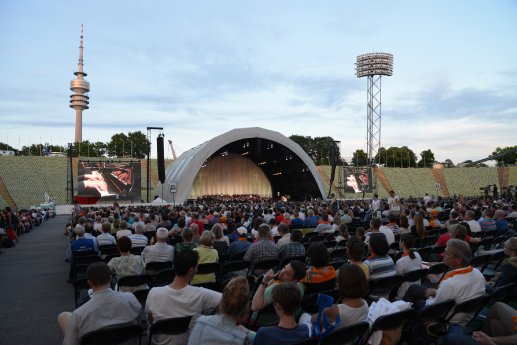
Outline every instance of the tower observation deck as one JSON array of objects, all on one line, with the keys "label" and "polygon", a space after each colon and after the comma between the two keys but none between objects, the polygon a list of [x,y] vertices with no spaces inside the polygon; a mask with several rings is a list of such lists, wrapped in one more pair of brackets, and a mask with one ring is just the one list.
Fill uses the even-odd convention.
[{"label": "tower observation deck", "polygon": [[75,137],[75,142],[82,142],[82,114],[83,110],[89,109],[89,97],[87,94],[90,90],[90,83],[83,78],[88,75],[83,70],[83,25],[81,25],[78,68],[74,74],[78,77],[75,79],[70,81],[70,90],[74,92],[70,97],[70,108],[75,109],[76,114]]}]

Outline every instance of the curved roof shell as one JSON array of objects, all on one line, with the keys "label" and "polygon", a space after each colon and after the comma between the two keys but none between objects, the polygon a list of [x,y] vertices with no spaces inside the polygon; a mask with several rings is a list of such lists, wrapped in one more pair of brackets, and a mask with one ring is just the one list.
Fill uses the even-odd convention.
[{"label": "curved roof shell", "polygon": [[277,132],[257,127],[235,129],[220,135],[185,152],[168,167],[165,173],[165,181],[162,193],[162,186],[159,182],[156,189],[163,200],[173,201],[172,186],[176,186],[176,192],[174,196],[174,202],[179,203],[186,201],[195,178],[201,168],[207,160],[232,153],[239,154],[253,161],[264,173],[271,183],[272,191],[272,196],[287,195],[294,200],[303,200],[309,198],[325,197],[323,182],[313,161],[299,145],[285,136]]}]

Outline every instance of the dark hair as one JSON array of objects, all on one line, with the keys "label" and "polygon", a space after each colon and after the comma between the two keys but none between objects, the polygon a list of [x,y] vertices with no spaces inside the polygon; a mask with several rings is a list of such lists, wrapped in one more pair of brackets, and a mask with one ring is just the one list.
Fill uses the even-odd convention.
[{"label": "dark hair", "polygon": [[385,235],[381,233],[375,233],[370,235],[369,243],[370,247],[373,252],[374,253],[379,256],[386,256],[389,250],[389,245],[388,243]]},{"label": "dark hair", "polygon": [[174,267],[176,275],[181,277],[186,276],[190,268],[196,267],[198,263],[199,253],[195,251],[189,249],[185,249],[175,254],[174,261]]},{"label": "dark hair", "polygon": [[102,262],[97,262],[90,265],[87,270],[87,276],[92,285],[96,287],[108,284],[111,282],[111,273],[110,269],[106,263]]},{"label": "dark hair", "polygon": [[305,277],[306,273],[305,265],[302,261],[298,260],[291,260],[289,263],[294,272],[294,274],[293,278],[297,281],[298,281],[304,277]]},{"label": "dark hair", "polygon": [[362,261],[362,260],[365,255],[365,246],[363,242],[356,237],[351,237],[347,242],[346,246],[347,250],[347,254],[350,259],[354,261]]},{"label": "dark hair", "polygon": [[191,241],[193,237],[193,232],[191,228],[186,228],[188,227],[184,228],[181,234],[183,242],[184,241]]},{"label": "dark hair", "polygon": [[303,233],[299,230],[298,229],[294,229],[291,233],[290,238],[292,242],[301,242],[302,236],[303,238]]},{"label": "dark hair", "polygon": [[117,240],[117,246],[120,252],[129,252],[132,246],[132,241],[127,236],[123,236]]},{"label": "dark hair", "polygon": [[319,268],[326,266],[330,260],[330,256],[328,251],[325,245],[321,242],[316,242],[311,244],[307,251],[307,255],[309,258],[311,263],[314,267]]},{"label": "dark hair", "polygon": [[414,236],[412,234],[406,233],[407,234],[402,234],[400,238],[400,242],[404,243],[405,247],[409,250],[409,256],[412,260],[416,257],[412,249],[410,249],[415,247],[415,245],[416,241]]},{"label": "dark hair", "polygon": [[400,226],[404,228],[408,228],[409,226],[408,218],[404,215],[401,215],[400,218]]},{"label": "dark hair", "polygon": [[301,305],[302,297],[301,293],[296,284],[289,282],[285,283],[277,284],[276,283],[272,291],[272,297],[273,303],[278,303],[287,315],[294,315],[297,310]]},{"label": "dark hair", "polygon": [[[186,226],[186,222],[184,217],[180,217],[177,222],[178,227],[180,228],[184,228]],[[166,220],[165,218],[164,220]]]},{"label": "dark hair", "polygon": [[369,284],[365,274],[363,270],[359,266],[351,264],[343,264],[339,269],[337,280],[338,289],[340,298],[342,300],[345,298],[359,298],[364,297],[368,294],[369,288]]},{"label": "dark hair", "polygon": [[371,223],[370,221],[370,225],[372,228],[379,229],[382,224],[382,220],[379,218],[372,218]]}]

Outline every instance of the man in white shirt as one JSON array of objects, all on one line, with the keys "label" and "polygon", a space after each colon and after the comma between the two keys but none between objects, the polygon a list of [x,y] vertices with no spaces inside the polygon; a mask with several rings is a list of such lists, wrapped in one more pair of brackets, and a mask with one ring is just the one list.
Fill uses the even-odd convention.
[{"label": "man in white shirt", "polygon": [[[222,293],[199,287],[188,285],[196,273],[199,254],[195,251],[185,249],[177,254],[174,262],[174,266],[176,275],[172,283],[166,286],[153,288],[149,293],[146,303],[145,309],[150,323],[160,320],[170,318],[190,316],[201,314],[211,313],[216,309],[220,302],[222,297]],[[188,333],[173,336],[162,334],[157,334],[153,336],[152,344],[187,344],[188,340]]]},{"label": "man in white shirt", "polygon": [[367,244],[369,243],[370,236],[375,233],[382,233],[384,234],[389,245],[394,242],[395,242],[395,237],[393,231],[389,228],[385,227],[381,227],[382,223],[382,221],[378,218],[373,218],[370,222],[370,229],[371,230],[366,233],[366,237],[364,243]]},{"label": "man in white shirt", "polygon": [[400,199],[398,195],[397,196],[393,190],[392,189],[389,193],[390,197],[389,196],[387,202],[388,200],[389,209],[390,213],[399,214],[400,212]]},{"label": "man in white shirt", "polygon": [[479,223],[475,220],[475,215],[474,211],[470,210],[468,210],[467,212],[466,210],[464,217],[464,221],[468,223],[470,228],[470,231],[473,233],[477,233],[481,232],[481,227]]}]

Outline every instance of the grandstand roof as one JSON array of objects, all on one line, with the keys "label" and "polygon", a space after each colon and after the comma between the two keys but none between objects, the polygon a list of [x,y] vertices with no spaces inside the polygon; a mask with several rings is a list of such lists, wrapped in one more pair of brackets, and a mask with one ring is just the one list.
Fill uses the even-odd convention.
[{"label": "grandstand roof", "polygon": [[169,166],[165,174],[165,181],[162,193],[162,185],[158,183],[156,190],[161,198],[169,201],[173,200],[170,188],[172,184],[176,184],[176,193],[174,197],[175,202],[183,202],[187,199],[195,177],[205,162],[213,158],[233,153],[241,155],[253,161],[264,173],[271,183],[273,195],[289,195],[292,199],[302,200],[308,197],[325,197],[323,182],[313,161],[298,144],[278,132],[256,127],[235,129],[227,132],[197,146],[185,152]]}]

